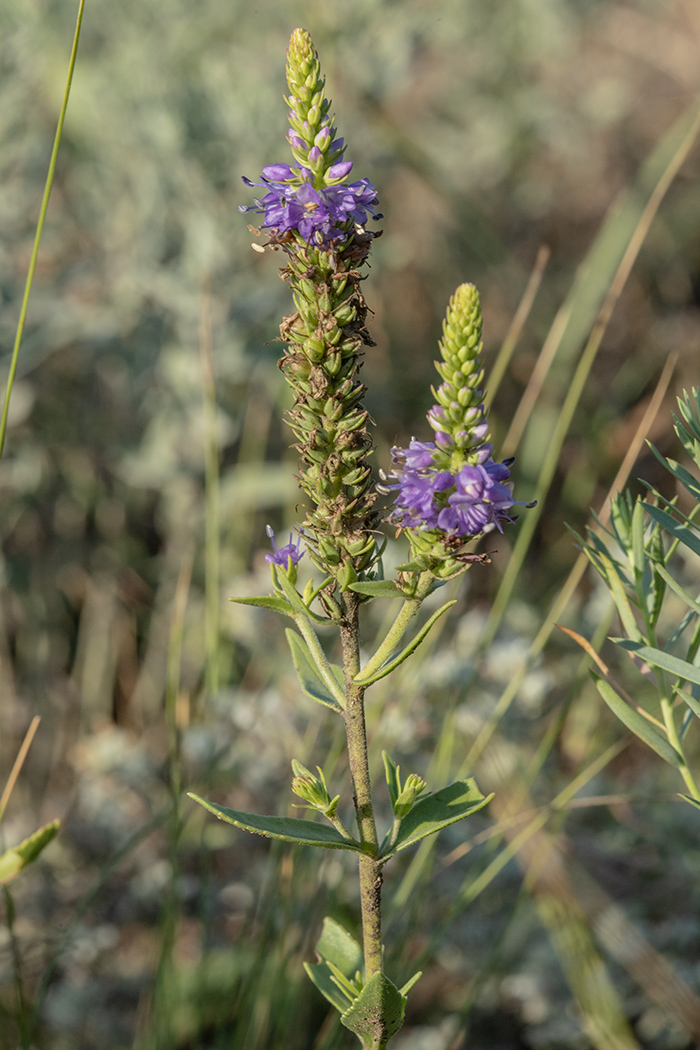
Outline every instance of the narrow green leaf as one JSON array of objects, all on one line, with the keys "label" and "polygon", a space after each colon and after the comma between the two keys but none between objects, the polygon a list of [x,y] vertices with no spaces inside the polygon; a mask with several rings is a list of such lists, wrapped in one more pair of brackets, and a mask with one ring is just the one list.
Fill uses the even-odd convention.
[{"label": "narrow green leaf", "polygon": [[235,597],[228,599],[238,604],[265,608],[270,609],[284,615],[292,616],[293,614],[291,607],[288,602],[283,599],[273,596],[263,596],[261,597]]},{"label": "narrow green leaf", "polygon": [[453,600],[448,602],[435,612],[410,642],[391,659],[384,664],[375,672],[365,677],[362,671],[353,679],[356,685],[367,686],[383,678],[394,670],[414,652],[425,638],[438,619],[450,608],[457,603]]},{"label": "narrow green leaf", "polygon": [[696,717],[700,718],[700,703],[697,698],[693,693],[689,693],[684,689],[678,686],[674,687],[674,691],[678,696],[688,707]]},{"label": "narrow green leaf", "polygon": [[[293,662],[303,691],[310,698],[338,712],[342,712],[342,709],[322,678],[308,647],[304,639],[294,631],[288,628],[285,632],[290,648]],[[343,685],[343,671],[338,665],[331,664],[330,667],[341,689]]]},{"label": "narrow green leaf", "polygon": [[636,580],[642,575],[644,568],[644,515],[642,502],[638,499],[635,503],[632,516],[632,559]]},{"label": "narrow green leaf", "polygon": [[700,667],[672,655],[662,650],[634,642],[627,639],[620,639],[612,638],[614,642],[622,648],[633,653],[648,663],[667,671],[672,674],[687,681],[700,685]]},{"label": "narrow green leaf", "polygon": [[401,988],[400,991],[403,996],[407,996],[412,987],[415,985],[422,975],[422,971],[419,971],[411,977]]},{"label": "narrow green leaf", "polygon": [[392,758],[386,751],[382,751],[382,756],[384,764],[386,780],[388,787],[392,808],[393,809],[401,791],[401,787],[399,773],[399,768]]},{"label": "narrow green leaf", "polygon": [[679,769],[684,763],[683,759],[664,737],[637,711],[620,698],[612,686],[593,672],[590,673],[601,696],[621,722],[668,763]]},{"label": "narrow green leaf", "polygon": [[696,808],[700,809],[700,802],[696,800],[689,796],[679,793],[679,797],[683,799],[690,804]]},{"label": "narrow green leaf", "polygon": [[665,567],[660,565],[656,565],[656,571],[662,578],[670,589],[674,591],[694,613],[700,615],[700,603],[688,594],[668,571]]},{"label": "narrow green leaf", "polygon": [[605,569],[605,577],[623,626],[628,635],[636,640],[640,640],[642,636],[628,599],[619,576],[610,560],[602,557]]},{"label": "narrow green leaf", "polygon": [[673,459],[664,457],[654,446],[650,444],[651,449],[659,460],[664,466],[686,489],[691,496],[698,502],[700,502],[700,484],[696,478],[684,467],[679,463]]},{"label": "narrow green leaf", "polygon": [[[377,972],[368,980],[356,1000],[341,1016],[341,1023],[356,1034],[365,1047],[377,1047],[382,1045],[402,1027],[404,1016],[406,999],[395,985],[381,972]],[[382,1036],[384,1041],[378,1042]]]},{"label": "narrow green leaf", "polygon": [[665,528],[672,536],[698,556],[700,556],[700,538],[694,530],[686,525],[682,524],[669,513],[649,503],[644,503],[645,508],[652,518]]},{"label": "narrow green leaf", "polygon": [[338,1011],[342,1015],[352,1003],[345,992],[340,989],[333,977],[333,973],[327,962],[323,961],[318,963],[304,963],[304,968],[311,981],[321,993]]},{"label": "narrow green leaf", "polygon": [[335,828],[303,819],[260,815],[237,811],[210,802],[189,791],[189,796],[220,819],[249,832],[302,845],[316,846],[331,849],[345,849],[360,853],[364,852],[359,843],[345,839]]},{"label": "narrow green leaf", "polygon": [[55,820],[43,826],[19,844],[0,855],[0,885],[4,885],[12,881],[21,870],[33,861],[57,834],[60,828],[60,820]]},{"label": "narrow green leaf", "polygon": [[403,849],[480,810],[492,799],[493,793],[485,798],[478,788],[474,780],[470,778],[465,781],[458,781],[417,801],[406,817],[401,820],[395,843],[381,858],[384,859]]},{"label": "narrow green leaf", "polygon": [[358,593],[374,597],[404,597],[404,595],[395,582],[390,580],[376,580],[353,583],[349,585],[349,589]]}]

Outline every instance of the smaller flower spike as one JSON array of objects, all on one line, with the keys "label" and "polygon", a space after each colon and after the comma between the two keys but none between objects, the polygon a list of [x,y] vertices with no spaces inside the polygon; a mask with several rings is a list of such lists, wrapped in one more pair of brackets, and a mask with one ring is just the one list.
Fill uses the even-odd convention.
[{"label": "smaller flower spike", "polygon": [[273,546],[274,554],[265,554],[265,559],[268,563],[278,565],[284,569],[288,568],[290,558],[293,565],[297,565],[302,557],[304,556],[304,552],[300,550],[301,539],[294,543],[292,537],[292,533],[290,533],[290,539],[288,544],[278,549],[275,540],[275,535],[271,526],[267,525],[266,532]]},{"label": "smaller flower spike", "polygon": [[435,362],[443,381],[438,389],[431,388],[436,402],[426,416],[435,433],[435,442],[420,442],[412,439],[407,449],[392,448],[393,469],[388,477],[382,474],[381,492],[397,492],[389,520],[407,530],[411,546],[413,566],[417,569],[430,569],[440,576],[448,577],[462,570],[475,556],[461,553],[465,542],[495,530],[502,531],[503,523],[514,521],[509,512],[516,504],[508,480],[513,459],[502,462],[493,461],[482,391],[483,373],[480,356],[482,323],[478,291],[472,284],[462,284],[449,303],[440,347],[443,362]]}]

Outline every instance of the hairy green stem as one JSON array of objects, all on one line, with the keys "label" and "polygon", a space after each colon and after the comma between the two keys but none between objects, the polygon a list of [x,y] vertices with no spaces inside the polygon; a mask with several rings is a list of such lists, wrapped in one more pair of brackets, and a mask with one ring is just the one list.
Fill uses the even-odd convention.
[{"label": "hairy green stem", "polygon": [[377,858],[378,840],[372,804],[364,703],[364,689],[355,685],[353,679],[360,669],[359,644],[359,597],[348,592],[345,596],[345,616],[340,626],[346,687],[346,700],[345,719],[349,762],[353,785],[354,803],[361,844],[370,847],[373,855],[360,855],[359,870],[365,968],[365,981],[382,968],[381,911],[381,865]]},{"label": "hairy green stem", "polygon": [[[389,659],[399,643],[410,623],[417,613],[435,578],[433,573],[426,571],[419,577],[415,596],[405,600],[385,638],[368,662],[361,670],[363,678],[370,677]],[[358,674],[360,669],[358,665]]]}]

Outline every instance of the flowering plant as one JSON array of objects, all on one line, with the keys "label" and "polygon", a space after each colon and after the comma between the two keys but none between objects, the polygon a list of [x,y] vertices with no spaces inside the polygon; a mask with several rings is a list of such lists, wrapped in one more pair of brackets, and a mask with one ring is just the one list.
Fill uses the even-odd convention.
[{"label": "flowering plant", "polygon": [[[399,988],[384,972],[381,924],[382,869],[394,854],[483,808],[488,801],[471,778],[431,793],[416,773],[402,781],[399,768],[385,751],[383,758],[394,823],[381,838],[376,824],[370,778],[364,704],[367,689],[407,660],[454,601],[445,602],[408,640],[403,639],[424,600],[446,581],[489,557],[467,550],[471,542],[511,521],[514,501],[508,481],[512,460],[495,462],[484,407],[480,302],[475,287],[463,283],[452,297],[445,320],[437,369],[442,381],[427,416],[435,441],[411,441],[407,449],[393,448],[391,470],[374,486],[369,461],[373,450],[359,373],[364,348],[373,344],[366,326],[367,308],[359,283],[376,232],[365,228],[367,221],[380,218],[376,189],[365,178],[347,183],[352,167],[332,120],[317,55],[307,32],[297,28],[290,39],[287,66],[290,146],[295,163],[265,166],[260,182],[243,181],[266,192],[242,211],[261,215],[266,245],[287,255],[282,275],[290,283],[296,312],[282,320],[280,334],[287,347],[279,363],[295,397],[288,418],[300,457],[299,483],[308,501],[305,520],[297,526],[298,538],[278,548],[270,526],[272,594],[236,600],[276,611],[292,620],[297,630],[286,631],[302,692],[344,718],[357,829],[350,831],[339,815],[341,798],[329,790],[321,767],[317,777],[294,758],[292,792],[330,823],[244,813],[192,796],[218,817],[248,831],[294,843],[351,851],[358,854],[363,945],[333,920],[327,918],[316,949],[318,960],[305,968],[317,988],[340,1011],[342,1023],[356,1034],[365,1050],[381,1050],[402,1024],[407,994],[419,973]],[[378,534],[377,490],[395,497],[388,519],[408,538],[410,554],[393,581],[384,578]],[[403,600],[388,634],[363,666],[360,657],[360,611],[369,602],[386,596]],[[330,662],[315,628],[335,626],[341,640],[342,666]],[[305,552],[321,575],[297,590],[298,565]]]}]

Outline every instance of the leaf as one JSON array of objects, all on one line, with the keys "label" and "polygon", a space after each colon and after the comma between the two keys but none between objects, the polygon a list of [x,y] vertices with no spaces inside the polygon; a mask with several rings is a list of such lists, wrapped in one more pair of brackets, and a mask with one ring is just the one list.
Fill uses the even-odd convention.
[{"label": "leaf", "polygon": [[685,702],[689,709],[696,717],[700,718],[700,703],[697,698],[697,697],[680,687],[676,686],[674,690],[677,695]]},{"label": "leaf", "polygon": [[610,685],[594,673],[590,672],[594,682],[601,696],[619,720],[639,738],[656,752],[664,760],[679,769],[684,763],[682,758],[666,739],[636,710],[624,702]]},{"label": "leaf", "polygon": [[316,846],[331,849],[345,849],[360,853],[365,852],[359,843],[346,839],[332,827],[304,819],[262,815],[236,811],[208,801],[189,791],[189,796],[220,819],[246,831],[268,837],[303,845]]},{"label": "leaf", "polygon": [[358,593],[373,597],[406,597],[394,581],[388,580],[376,580],[353,583],[349,585],[349,589]]},{"label": "leaf", "polygon": [[633,653],[641,659],[687,681],[700,685],[700,667],[672,655],[662,650],[625,639],[612,638],[614,642],[622,648]]},{"label": "leaf", "polygon": [[267,608],[287,616],[292,616],[293,614],[290,604],[282,598],[271,596],[253,597],[235,597],[228,599],[238,604]]},{"label": "leaf", "polygon": [[325,961],[317,963],[303,963],[304,968],[311,981],[321,993],[338,1011],[342,1015],[348,1008],[352,1001],[346,992],[342,990],[336,982],[331,968]]},{"label": "leaf", "polygon": [[700,537],[688,526],[680,523],[669,513],[652,504],[644,503],[645,508],[652,518],[660,524],[677,540],[700,557]]},{"label": "leaf", "polygon": [[55,820],[43,826],[19,844],[0,855],[0,885],[5,885],[14,879],[21,870],[33,861],[57,834],[60,828],[60,820]]},{"label": "leaf", "polygon": [[693,612],[700,615],[700,604],[689,595],[674,578],[664,566],[657,565],[656,570],[669,587],[676,593]]},{"label": "leaf", "polygon": [[403,649],[374,672],[365,677],[362,670],[353,678],[354,683],[361,686],[367,686],[379,680],[389,674],[408,658],[418,647],[425,638],[438,619],[450,608],[457,603],[453,600],[448,602],[435,612],[416,635]]},{"label": "leaf", "polygon": [[472,814],[483,808],[494,796],[483,797],[474,780],[471,778],[465,781],[458,781],[417,801],[407,816],[401,820],[397,837],[393,845],[381,858],[384,859],[432,834],[436,833],[447,826]]},{"label": "leaf", "polygon": [[412,987],[415,985],[422,975],[422,971],[419,971],[411,977],[401,988],[400,991],[402,995],[407,996]]},{"label": "leaf", "polygon": [[304,963],[304,967],[309,977],[321,993],[342,1015],[347,1009],[354,996],[350,999],[347,991],[341,989],[337,980],[334,976],[332,967],[338,970],[348,981],[352,981],[357,973],[363,971],[363,957],[362,948],[348,932],[333,919],[326,917],[323,924],[322,934],[316,945],[315,950],[320,961],[315,964]]},{"label": "leaf", "polygon": [[689,796],[679,793],[679,797],[683,799],[690,804],[696,808],[700,809],[700,802],[696,800]]},{"label": "leaf", "polygon": [[348,978],[353,978],[357,972],[363,970],[363,954],[361,946],[342,926],[330,917],[325,917],[323,924],[322,933],[315,947],[317,953],[321,959],[331,962]]},{"label": "leaf", "polygon": [[619,575],[616,571],[612,562],[606,558],[602,558],[605,570],[605,578],[624,628],[629,636],[640,640],[642,636],[633,613],[627,596],[625,592]]},{"label": "leaf", "polygon": [[700,484],[696,478],[684,467],[679,463],[673,459],[667,459],[650,443],[652,451],[663,465],[686,489],[691,496],[698,502],[700,502]]},{"label": "leaf", "polygon": [[403,1023],[406,999],[395,985],[381,972],[377,972],[369,979],[352,1005],[341,1016],[341,1023],[358,1036],[364,1047],[378,1047],[386,1044],[387,1040],[400,1029]]},{"label": "leaf", "polygon": [[[342,712],[342,708],[322,678],[305,640],[294,631],[288,628],[285,632],[290,648],[293,661],[303,692],[312,699],[338,712]],[[330,667],[341,689],[343,688],[343,671],[338,665],[331,664]]]},{"label": "leaf", "polygon": [[392,809],[394,809],[401,790],[401,786],[398,766],[386,751],[382,751],[382,756],[384,764],[386,780],[388,787]]}]

